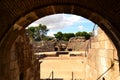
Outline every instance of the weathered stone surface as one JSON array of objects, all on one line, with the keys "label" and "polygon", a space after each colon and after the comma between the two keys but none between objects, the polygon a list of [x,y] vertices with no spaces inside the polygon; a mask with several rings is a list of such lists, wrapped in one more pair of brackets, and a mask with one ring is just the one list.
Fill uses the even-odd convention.
[{"label": "weathered stone surface", "polygon": [[69,49],[73,51],[77,51],[84,50],[86,49],[87,43],[86,39],[83,37],[72,37],[74,38],[70,38],[70,39],[67,46],[66,50],[69,51]]},{"label": "weathered stone surface", "polygon": [[[94,80],[103,79],[104,76],[105,80],[109,80],[118,79],[115,77],[115,73],[118,77],[119,76],[118,72],[119,72],[118,70],[119,66],[117,62],[118,61],[113,61],[118,59],[117,52],[117,51],[113,44],[109,38],[108,39],[106,35],[99,27],[98,32],[99,33],[96,37],[92,38],[91,44],[91,48],[89,49],[87,61],[88,61],[87,64],[87,71],[88,69],[87,74],[89,74],[93,74],[90,76],[88,75],[87,78],[87,80]],[[92,72],[90,72],[88,71],[92,70]]]},{"label": "weathered stone surface", "polygon": [[[39,62],[36,63],[36,59],[31,57],[35,56],[33,54],[31,43],[30,45],[29,40],[27,36],[26,38],[25,32],[20,35],[18,37],[12,46],[11,50],[10,51],[10,55],[11,53],[9,62],[10,66],[10,72],[9,76],[10,74],[10,79],[13,80],[20,80],[20,74],[22,73],[24,74],[23,78],[25,79],[23,80],[33,80],[31,79],[37,80],[39,76],[39,67],[38,69],[39,65]],[[32,73],[37,70],[38,70],[36,73]],[[35,74],[34,76],[32,75]],[[38,76],[35,76],[36,75]]]}]

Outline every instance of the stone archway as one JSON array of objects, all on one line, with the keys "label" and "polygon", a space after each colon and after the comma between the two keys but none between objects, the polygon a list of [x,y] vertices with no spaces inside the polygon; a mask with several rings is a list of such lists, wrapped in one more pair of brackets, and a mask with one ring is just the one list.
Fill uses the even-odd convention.
[{"label": "stone archway", "polygon": [[[2,72],[4,73],[3,76],[0,76],[1,78],[1,80],[5,80],[6,77],[9,77],[6,73],[10,74],[4,70],[9,70],[9,55],[10,57],[9,51],[13,43],[19,34],[23,31],[25,27],[34,21],[38,19],[47,15],[55,14],[60,13],[66,13],[79,15],[89,19],[99,25],[107,34],[111,40],[112,40],[118,51],[118,55],[119,57],[120,43],[120,36],[119,34],[120,30],[119,26],[120,26],[119,22],[120,20],[120,16],[119,12],[120,8],[120,2],[119,0],[117,1],[110,0],[109,2],[104,0],[98,1],[100,0],[94,0],[90,2],[89,0],[51,0],[35,0],[37,1],[31,0],[26,0],[22,1],[18,0],[13,1],[9,0],[1,0],[0,3],[0,11],[1,9],[0,16],[1,14],[0,22],[0,26],[2,27],[0,31],[0,56],[1,54],[0,63],[1,66],[0,66],[1,72],[2,70],[1,74],[2,75]],[[2,66],[5,66],[4,69]]]}]

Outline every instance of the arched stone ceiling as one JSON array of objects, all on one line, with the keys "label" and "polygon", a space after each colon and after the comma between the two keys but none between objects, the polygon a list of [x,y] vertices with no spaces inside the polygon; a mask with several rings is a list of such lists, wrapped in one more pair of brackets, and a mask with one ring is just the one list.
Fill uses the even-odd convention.
[{"label": "arched stone ceiling", "polygon": [[[108,0],[110,1],[104,0],[66,0],[0,0],[0,28],[1,26],[0,35],[0,51],[6,52],[2,49],[3,45],[6,49],[9,49],[15,39],[22,30],[28,25],[34,21],[42,17],[53,14],[62,13],[66,13],[78,15],[82,16],[91,20],[99,25],[108,35],[112,40],[114,44],[115,44],[117,48],[120,48],[120,34],[119,36],[120,28],[120,23],[119,25],[120,17],[120,1],[118,0]],[[4,45],[5,44],[7,45]]]}]

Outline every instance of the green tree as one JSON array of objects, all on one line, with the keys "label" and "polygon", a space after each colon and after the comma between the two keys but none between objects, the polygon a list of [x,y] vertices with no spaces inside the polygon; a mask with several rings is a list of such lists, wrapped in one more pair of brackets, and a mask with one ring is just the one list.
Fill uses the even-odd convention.
[{"label": "green tree", "polygon": [[84,39],[89,39],[91,37],[91,33],[90,32],[88,33],[84,31],[82,32],[78,32],[74,35],[77,37],[82,36],[86,38]]},{"label": "green tree", "polygon": [[34,38],[35,38],[34,33],[35,35],[35,27],[29,27],[28,29],[30,33],[30,35]]},{"label": "green tree", "polygon": [[64,33],[62,39],[65,41],[70,41],[68,40],[72,37],[75,37],[74,33]]},{"label": "green tree", "polygon": [[48,30],[46,25],[43,25],[39,24],[38,29],[39,34],[41,39],[42,39],[46,36],[48,31],[49,31],[49,28]]},{"label": "green tree", "polygon": [[56,32],[58,33],[54,34],[55,38],[59,40],[61,40],[68,41],[71,37],[75,37],[75,34],[73,33],[68,33]]},{"label": "green tree", "polygon": [[75,35],[76,37],[81,36],[82,36],[82,32],[77,32]]},{"label": "green tree", "polygon": [[62,32],[56,32],[58,33],[54,34],[55,38],[59,40],[62,40],[63,34]]},{"label": "green tree", "polygon": [[83,37],[84,35],[85,39],[89,39],[91,35],[88,33],[84,31],[83,30],[82,35]]},{"label": "green tree", "polygon": [[30,33],[35,41],[38,41],[43,40],[43,39],[46,35],[49,30],[49,28],[48,30],[46,25],[43,25],[39,24],[39,26],[33,26],[28,28],[28,29],[30,32]]}]

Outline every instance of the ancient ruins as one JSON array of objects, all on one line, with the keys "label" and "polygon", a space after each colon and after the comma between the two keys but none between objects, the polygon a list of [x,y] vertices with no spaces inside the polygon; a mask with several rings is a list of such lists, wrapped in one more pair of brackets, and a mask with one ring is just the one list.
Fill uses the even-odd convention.
[{"label": "ancient ruins", "polygon": [[[47,52],[39,52],[34,54],[40,59],[39,61],[41,62],[40,67],[40,78],[43,79],[48,79],[65,80],[76,80],[74,79],[80,80],[97,80],[101,79],[112,80],[117,77],[119,80],[119,65],[116,48],[115,48],[113,44],[103,31],[99,28],[98,31],[98,35],[90,38],[89,40],[85,40],[84,38],[71,38],[67,44],[66,50],[65,51]],[[74,51],[68,51],[68,48],[72,48],[70,49]],[[80,45],[77,45],[76,44],[76,43]],[[77,46],[77,47],[74,46],[76,45]],[[79,47],[79,51],[78,49]],[[94,76],[94,79],[93,78]]]},{"label": "ancient ruins", "polygon": [[[0,0],[0,80],[38,80],[42,79],[51,80],[49,79],[55,80],[53,79],[62,80],[120,80],[120,1],[118,0],[63,0]],[[68,42],[63,44],[60,42],[59,44],[52,46],[54,43],[53,41],[50,45],[49,42],[36,43],[31,41],[28,36],[25,32],[25,29],[28,25],[37,20],[48,15],[57,14],[59,13],[72,14],[85,17],[86,18],[92,21],[100,27],[101,29],[98,30],[98,35],[90,38],[89,40],[82,40],[79,38],[73,38]],[[83,51],[81,52],[79,54],[79,51]],[[64,68],[63,66],[59,65],[64,65]],[[38,45],[41,44],[42,46]],[[45,43],[47,44],[42,44]],[[79,45],[74,45],[77,44]]]},{"label": "ancient ruins", "polygon": [[[21,79],[19,80],[26,79],[24,80],[33,79],[37,79],[35,80],[44,79],[49,79],[66,80],[75,79],[84,80],[98,80],[104,78],[107,80],[112,80],[117,77],[119,80],[119,64],[117,55],[117,51],[115,47],[108,37],[107,37],[103,31],[99,28],[98,33],[98,35],[90,38],[89,40],[85,40],[84,38],[72,38],[68,41],[70,42],[63,42],[58,43],[57,46],[59,48],[64,44],[64,47],[66,44],[66,49],[63,51],[59,49],[58,48],[58,51],[55,51],[55,47],[53,43],[49,42],[50,41],[43,42],[43,44],[34,43],[30,43],[29,38],[25,33],[20,35],[16,40],[14,43],[10,52],[11,56],[10,73],[12,73],[11,78],[13,78],[13,77],[17,80]],[[51,75],[53,70],[53,73],[54,77],[50,76],[50,73]],[[39,51],[42,50],[44,51]]]}]

